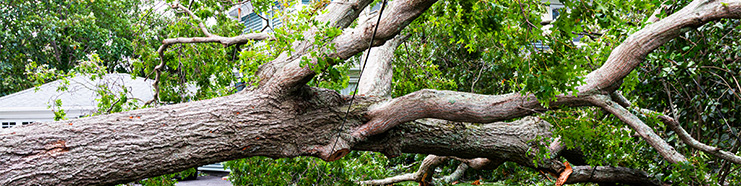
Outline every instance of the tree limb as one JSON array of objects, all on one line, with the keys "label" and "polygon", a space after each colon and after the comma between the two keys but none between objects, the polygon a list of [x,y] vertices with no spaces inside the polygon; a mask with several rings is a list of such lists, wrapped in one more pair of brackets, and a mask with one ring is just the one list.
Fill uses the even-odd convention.
[{"label": "tree limb", "polygon": [[601,183],[618,183],[634,185],[641,185],[660,186],[661,184],[659,180],[650,176],[644,171],[627,168],[623,167],[599,166],[594,167],[590,166],[572,166],[573,171],[568,178],[565,183],[580,183],[584,182]]},{"label": "tree limb", "polygon": [[648,126],[636,116],[623,107],[619,104],[611,100],[609,96],[603,95],[595,95],[589,97],[592,103],[606,110],[614,115],[627,124],[632,128],[665,159],[671,163],[687,162],[686,158],[667,143],[660,137]]},{"label": "tree limb", "polygon": [[[294,42],[292,47],[293,51],[291,56],[286,53],[281,54],[274,60],[260,66],[256,74],[261,79],[260,84],[266,84],[268,79],[272,79],[274,74],[283,69],[285,66],[301,58],[301,56],[306,54],[315,47],[313,44],[314,40],[314,36],[318,30],[316,27],[303,32],[304,36],[304,42]],[[327,22],[332,27],[341,28],[343,29],[347,27],[358,18],[364,8],[368,6],[373,0],[352,0],[350,1],[341,3],[336,1],[329,4],[325,9],[328,10],[326,13],[318,15],[315,19],[321,23]]]},{"label": "tree limb", "polygon": [[163,52],[171,45],[181,43],[222,43],[225,47],[236,44],[244,44],[250,41],[269,40],[274,38],[266,33],[251,33],[237,36],[233,37],[224,37],[214,34],[210,33],[206,27],[201,19],[195,15],[187,8],[178,3],[176,3],[170,6],[174,9],[181,9],[187,14],[194,20],[198,21],[198,27],[201,31],[206,37],[178,38],[169,38],[162,41],[163,45],[159,48],[157,52],[162,57]]},{"label": "tree limb", "polygon": [[[199,165],[253,156],[280,157],[314,156],[327,160],[339,158],[337,151],[329,147],[338,133],[336,127],[343,118],[348,99],[328,90],[306,88],[305,84],[315,74],[311,69],[299,67],[299,59],[306,51],[298,50],[297,55],[290,56],[283,54],[260,70],[262,81],[258,89],[212,99],[73,120],[30,124],[0,131],[0,185],[32,184],[37,185],[71,185],[123,183],[156,175],[175,172]],[[347,124],[352,128],[339,131],[347,149],[378,151],[393,156],[402,152],[432,154],[465,158],[482,158],[516,162],[520,165],[557,172],[563,171],[563,164],[552,159],[533,164],[530,141],[538,136],[550,137],[550,124],[536,118],[526,117],[517,121],[489,123],[528,115],[544,110],[532,95],[511,94],[491,96],[443,91],[424,90],[392,100],[375,97],[360,97],[357,105],[353,105]],[[685,161],[683,156],[677,153],[636,117],[604,95],[615,89],[619,81],[639,64],[648,53],[685,30],[721,18],[741,18],[741,2],[728,0],[707,2],[698,0],[679,11],[635,33],[615,49],[603,66],[586,76],[584,85],[578,87],[580,97],[560,96],[550,109],[565,106],[597,105],[607,109],[633,127],[663,156],[671,162]],[[395,19],[379,24],[378,42],[370,45],[377,46],[396,35],[436,1],[397,0],[390,3],[387,15],[394,15]],[[373,22],[347,30],[333,41],[338,50],[330,55],[345,60],[368,47],[367,42]],[[333,3],[329,7],[339,7],[328,11],[342,16],[319,16],[339,27],[349,25],[370,0],[360,0],[355,4]],[[422,122],[415,119],[434,117],[448,120],[487,123],[482,125],[458,123]],[[164,43],[158,51],[161,56],[166,47]],[[297,43],[311,49],[309,42]],[[411,105],[406,110],[401,103]],[[158,69],[164,68],[163,60]],[[360,126],[367,122],[369,126]]]},{"label": "tree limb", "polygon": [[[611,93],[619,86],[619,82],[641,62],[649,52],[683,32],[684,28],[698,26],[710,21],[722,18],[741,18],[741,2],[735,1],[717,1],[705,3],[698,0],[668,17],[648,26],[633,34],[614,50],[603,66],[585,76],[585,84],[577,87],[579,98],[565,95],[558,96],[554,105],[557,109],[562,103],[572,106],[579,106],[590,105],[583,103],[582,99],[593,95],[597,96],[591,102],[609,110],[639,132],[664,157],[671,162],[687,161],[684,157],[671,147],[654,133],[641,121],[622,107],[608,99],[603,99],[597,95]],[[398,124],[420,118],[434,118],[467,122],[491,122],[533,114],[538,110],[544,110],[532,95],[522,96],[513,94],[489,97],[463,93],[452,93],[440,91],[423,90],[404,96],[378,107],[380,111],[369,111],[371,121],[354,132],[353,136],[361,140],[365,137],[380,133]],[[480,106],[474,103],[479,100],[486,100]],[[459,100],[463,104],[456,104]]]},{"label": "tree limb", "polygon": [[[303,156],[313,156],[332,161],[332,152],[329,148],[338,133],[335,126],[342,122],[348,102],[333,91],[321,89],[306,89],[304,94],[281,98],[254,91],[245,91],[219,98],[72,120],[29,124],[0,131],[0,173],[0,185],[12,185],[24,183],[37,183],[41,185],[72,185],[124,183],[156,175],[175,172],[200,165],[253,156],[261,156],[277,158]],[[401,125],[385,133],[356,144],[352,149],[382,152],[389,155],[403,153],[421,153],[468,158],[483,157],[517,162],[526,166],[558,171],[560,164],[547,161],[534,165],[529,151],[532,147],[527,142],[536,137],[549,135],[549,124],[536,118],[527,117],[513,122],[481,125],[459,124],[428,120]],[[381,99],[377,97],[358,97],[346,124],[352,128],[362,125],[366,108]],[[347,138],[352,130],[348,128],[339,133]],[[160,166],[143,166],[156,164]]]},{"label": "tree limb", "polygon": [[[460,179],[468,168],[481,169],[494,169],[504,162],[500,161],[491,161],[490,159],[484,158],[465,159],[451,156],[447,156],[443,157],[434,155],[428,155],[422,162],[417,171],[413,173],[404,174],[382,179],[362,181],[357,182],[358,184],[365,185],[385,185],[403,182],[406,181],[414,181],[420,183],[420,185],[431,185],[435,181],[441,181],[447,183]],[[446,161],[451,158],[461,162],[454,172],[449,175],[438,178],[434,178],[435,168]]]},{"label": "tree limb", "polygon": [[[721,150],[720,148],[707,145],[693,138],[690,134],[686,132],[676,120],[666,115],[650,110],[645,109],[641,109],[642,112],[654,114],[658,117],[661,122],[669,126],[679,137],[683,142],[687,144],[691,147],[713,155],[722,159],[732,162],[736,164],[741,164],[741,157],[734,154],[730,152]],[[624,96],[616,92],[611,95],[614,99],[623,100],[624,104],[631,105]]]},{"label": "tree limb", "polygon": [[550,108],[545,108],[539,103],[534,95],[522,95],[518,93],[514,93],[502,95],[484,95],[472,93],[424,89],[409,94],[372,107],[368,114],[370,121],[356,130],[353,134],[356,138],[361,139],[383,132],[399,124],[422,118],[432,118],[463,122],[486,123],[505,120],[529,115],[541,111],[559,108],[565,106],[583,106],[592,105],[584,97],[564,96],[558,96],[557,101],[550,103]]},{"label": "tree limb", "polygon": [[159,83],[162,69],[165,65],[164,53],[170,45],[184,43],[221,43],[225,47],[236,44],[244,44],[250,41],[269,40],[274,39],[273,37],[265,33],[253,33],[241,35],[233,37],[224,37],[210,33],[202,21],[187,8],[178,3],[170,5],[172,9],[181,9],[194,20],[198,21],[198,27],[206,37],[199,37],[185,38],[181,37],[177,38],[170,38],[162,40],[162,45],[158,48],[157,52],[160,57],[160,63],[154,67],[155,77],[153,83],[154,92],[153,99],[146,102],[146,106],[159,100]]},{"label": "tree limb", "polygon": [[[388,2],[387,8],[382,14],[385,18],[380,21],[374,42],[370,46],[368,45],[376,23],[372,21],[366,22],[353,28],[344,30],[342,34],[333,39],[328,45],[335,45],[336,51],[327,53],[328,57],[345,60],[363,51],[369,47],[376,46],[380,46],[397,35],[403,29],[415,19],[427,10],[436,0],[401,0]],[[289,93],[301,87],[311,80],[315,74],[315,71],[309,67],[301,67],[301,57],[286,58],[278,58],[259,70],[258,74],[261,78],[260,89],[269,92]],[[294,47],[294,50],[298,52],[298,55],[308,55],[308,52],[301,52],[313,45],[313,39],[309,39]],[[361,10],[353,10],[359,13],[353,15],[356,19]],[[309,57],[312,61],[312,63],[316,63],[316,59]]]},{"label": "tree limb", "polygon": [[585,77],[584,84],[576,88],[581,92],[592,90],[607,90],[606,93],[612,92],[608,87],[614,87],[619,82],[641,63],[650,52],[686,31],[690,28],[698,27],[710,21],[726,18],[730,18],[737,19],[741,18],[741,2],[734,0],[721,0],[717,1],[695,0],[680,10],[652,24],[648,25],[640,30],[632,34],[611,52],[610,56],[600,68],[591,72]]},{"label": "tree limb", "polygon": [[[450,175],[437,179],[433,178],[433,180],[439,180],[444,182],[448,182],[456,180],[460,178],[465,170],[470,167],[479,170],[487,170],[494,169],[503,163],[502,159],[497,159],[481,158],[465,159],[452,156],[444,157],[433,155],[428,155],[422,163],[419,169],[415,172],[376,180],[360,181],[359,184],[370,185],[384,185],[408,181],[415,181],[422,185],[429,184],[431,180],[424,180],[426,174],[432,176],[435,167],[439,165],[449,158],[457,160],[461,162],[455,172]],[[565,178],[565,183],[618,183],[638,185],[661,185],[658,179],[650,176],[646,172],[639,170],[622,167],[600,166],[573,166],[570,174]],[[550,173],[557,175],[557,170],[549,169],[544,169]],[[559,146],[553,142],[551,146]]]},{"label": "tree limb", "polygon": [[187,8],[178,3],[175,3],[171,5],[172,10],[173,9],[180,9],[190,16],[191,18],[192,19],[197,21],[198,22],[198,26],[200,29],[204,34],[205,35],[209,37],[214,36],[214,35],[209,32],[205,25],[204,25],[202,20],[196,16]]},{"label": "tree limb", "polygon": [[713,155],[722,159],[732,162],[736,164],[741,164],[741,157],[734,154],[730,152],[722,150],[720,148],[707,145],[695,139],[683,129],[677,121],[670,117],[662,114],[657,116],[661,121],[669,126],[679,137],[683,142],[694,148]]},{"label": "tree limb", "polygon": [[427,186],[432,185],[434,170],[438,165],[444,163],[450,158],[432,155],[428,155],[422,162],[419,168],[416,172],[396,176],[378,180],[359,181],[358,184],[365,185],[384,185],[402,182],[405,181],[413,181],[417,182],[421,185]]},{"label": "tree limb", "polygon": [[465,172],[470,166],[466,163],[461,162],[459,165],[455,170],[455,171],[450,174],[446,176],[444,176],[438,179],[439,180],[445,183],[449,183],[460,179],[462,178]]},{"label": "tree limb", "polygon": [[[392,85],[393,69],[392,64],[394,52],[398,46],[408,38],[408,36],[396,36],[396,37],[388,41],[384,45],[371,49],[371,50],[367,64],[361,64],[360,63],[363,75],[358,81],[358,94],[363,95],[390,96],[392,89]],[[361,63],[365,60],[361,59]]]}]

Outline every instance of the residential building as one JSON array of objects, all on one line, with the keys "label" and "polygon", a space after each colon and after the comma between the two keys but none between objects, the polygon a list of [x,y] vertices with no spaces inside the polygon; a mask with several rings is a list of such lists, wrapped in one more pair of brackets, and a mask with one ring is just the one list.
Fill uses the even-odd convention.
[{"label": "residential building", "polygon": [[[107,87],[113,94],[117,94],[127,89],[127,94],[130,99],[138,99],[141,104],[153,98],[152,80],[144,80],[144,78],[132,79],[131,74],[115,73],[91,80],[90,75],[78,76],[67,79],[68,84],[63,80],[58,80],[33,88],[28,89],[5,96],[0,98],[0,121],[2,124],[2,128],[8,128],[20,125],[36,122],[53,121],[55,117],[53,110],[63,109],[68,119],[83,117],[91,114],[97,110],[98,104],[96,100],[100,97],[95,91],[100,87]],[[54,107],[56,100],[61,101],[61,107]],[[57,91],[63,87],[66,87],[67,91]]]}]

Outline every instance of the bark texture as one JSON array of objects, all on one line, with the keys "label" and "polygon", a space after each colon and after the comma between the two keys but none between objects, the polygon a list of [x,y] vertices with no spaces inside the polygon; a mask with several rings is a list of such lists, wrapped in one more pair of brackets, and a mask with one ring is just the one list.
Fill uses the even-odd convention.
[{"label": "bark texture", "polygon": [[90,185],[124,183],[166,173],[170,173],[196,166],[250,156],[291,157],[302,155],[321,156],[319,147],[328,143],[334,125],[327,125],[340,122],[340,111],[328,108],[339,107],[344,101],[335,92],[317,89],[306,92],[303,96],[277,99],[268,95],[251,92],[246,92],[215,99],[107,115],[66,121],[33,124],[0,131],[0,185]]},{"label": "bark texture", "polygon": [[[391,94],[393,72],[392,63],[395,49],[407,38],[400,35],[388,41],[384,45],[377,47],[373,47],[371,50],[366,64],[361,64],[361,67],[363,75],[358,82],[358,94],[363,95],[388,96]],[[361,59],[361,63],[366,60]]]},{"label": "bark texture", "polygon": [[[37,123],[0,131],[0,146],[0,184],[7,185],[39,184],[44,185],[79,185],[124,183],[156,175],[175,172],[199,165],[252,156],[278,157],[315,156],[331,161],[333,151],[329,148],[337,134],[336,127],[341,121],[349,100],[330,90],[305,88],[299,96],[279,98],[255,92],[242,92],[234,95],[208,100],[59,122]],[[393,156],[402,152],[436,154],[469,158],[482,157],[506,161],[514,161],[528,166],[557,171],[562,168],[558,162],[547,162],[532,166],[532,155],[527,152],[532,146],[528,141],[540,135],[548,137],[550,124],[539,119],[530,117],[513,122],[477,125],[431,120],[407,123],[387,132],[356,144],[352,149],[383,152]],[[347,126],[358,126],[364,123],[367,107],[382,99],[377,97],[360,98],[353,107]],[[339,133],[350,136],[351,127]]]},{"label": "bark texture", "polygon": [[594,183],[619,183],[633,185],[644,185],[657,186],[661,185],[660,181],[656,178],[653,178],[643,171],[621,167],[615,167],[599,166],[595,167],[587,166],[574,166],[573,171],[565,183],[593,182]]},{"label": "bark texture", "polygon": [[[380,133],[399,124],[421,118],[433,118],[454,121],[484,123],[499,121],[530,115],[539,112],[548,110],[539,103],[534,95],[522,95],[518,93],[514,93],[502,95],[485,95],[470,93],[451,91],[425,89],[397,98],[370,108],[369,117],[372,118],[369,122],[356,130],[353,135],[360,139]],[[565,106],[586,106],[591,104],[584,97],[566,96],[559,96],[558,100],[550,103],[550,109],[553,109]]]}]

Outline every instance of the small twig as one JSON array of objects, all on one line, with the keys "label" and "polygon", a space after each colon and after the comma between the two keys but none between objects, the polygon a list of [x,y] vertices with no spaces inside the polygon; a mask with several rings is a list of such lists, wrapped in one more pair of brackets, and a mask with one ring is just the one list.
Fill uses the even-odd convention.
[{"label": "small twig", "polygon": [[662,84],[669,100],[669,108],[670,106],[671,113],[674,118],[678,118],[678,112],[676,111],[672,97],[671,92],[668,87],[666,82],[662,80]]},{"label": "small twig", "polygon": [[529,29],[528,29],[529,31],[534,28],[537,28],[537,26],[536,26],[532,23],[531,23],[527,17],[527,15],[520,1],[518,0],[517,1],[517,2],[519,6],[524,19],[528,23]]},{"label": "small twig", "polygon": [[474,88],[476,84],[479,80],[481,76],[483,70],[486,65],[484,60],[481,60],[482,63],[479,71],[477,76],[472,83],[471,88],[471,90],[469,91],[473,92],[474,90]]},{"label": "small twig", "polygon": [[[730,132],[736,139],[739,142],[741,142],[741,137],[739,137],[738,133],[734,131],[733,130],[733,129],[729,124],[728,120],[726,119],[724,115],[719,109],[716,110],[717,113],[725,123],[725,124]],[[706,98],[711,99],[711,98],[707,92],[704,89],[695,79],[692,79],[692,80],[697,86],[705,96]],[[724,123],[722,123],[715,118],[718,123],[722,124]],[[690,75],[691,75],[689,71],[685,71]]]},{"label": "small twig", "polygon": [[175,9],[179,9],[183,11],[191,17],[191,19],[196,20],[201,31],[208,37],[216,36],[218,35],[211,34],[201,20],[196,16],[187,8],[178,3],[176,3],[171,5],[171,8]]},{"label": "small twig", "polygon": [[647,17],[647,22],[645,23],[652,23],[657,22],[661,19],[658,17],[664,9],[668,8],[668,6],[664,5],[660,5],[649,17],[648,19]]},{"label": "small twig", "polygon": [[122,99],[120,98],[118,99],[117,100],[117,101],[110,105],[110,106],[106,111],[106,113],[109,113],[109,115],[114,107],[114,105],[118,104]]}]

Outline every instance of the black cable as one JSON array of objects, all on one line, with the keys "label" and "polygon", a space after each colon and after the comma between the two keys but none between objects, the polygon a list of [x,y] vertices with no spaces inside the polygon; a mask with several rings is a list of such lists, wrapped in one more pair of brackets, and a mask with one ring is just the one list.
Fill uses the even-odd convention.
[{"label": "black cable", "polygon": [[[368,48],[366,54],[366,56],[362,63],[360,64],[361,66],[360,72],[358,78],[358,85],[355,87],[350,100],[345,116],[337,133],[337,137],[330,150],[330,152],[333,152],[340,138],[340,135],[349,115],[350,110],[353,103],[358,90],[364,69],[367,65],[367,61],[369,57],[372,46],[373,43],[376,36],[376,34],[382,15],[383,12],[387,3],[387,0],[382,1],[382,5],[378,15],[377,23],[376,24],[374,30],[370,39]],[[325,163],[325,169],[327,168],[326,167],[328,163]]]},{"label": "black cable", "polygon": [[340,137],[340,135],[349,115],[350,110],[352,105],[360,83],[364,69],[367,65],[367,61],[369,57],[373,42],[381,19],[382,13],[385,8],[387,1],[388,0],[384,0],[378,17],[377,24],[376,24],[371,38],[369,44],[368,49],[366,53],[366,56],[363,63],[361,63],[361,67],[360,72],[358,78],[358,84],[355,88],[353,93],[352,94],[348,108],[346,112],[346,114],[340,127],[337,134],[337,137],[331,149],[329,149],[333,151]]}]

